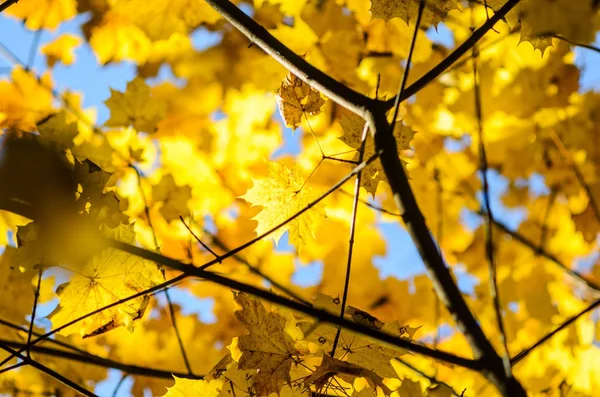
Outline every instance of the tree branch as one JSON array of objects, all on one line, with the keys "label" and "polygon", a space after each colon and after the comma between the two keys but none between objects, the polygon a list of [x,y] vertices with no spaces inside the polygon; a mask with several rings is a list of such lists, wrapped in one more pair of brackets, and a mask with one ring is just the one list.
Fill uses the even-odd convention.
[{"label": "tree branch", "polygon": [[367,109],[377,101],[357,92],[332,78],[308,62],[302,57],[296,54],[272,35],[262,26],[256,22],[228,0],[204,0],[239,31],[255,44],[299,78],[317,90],[321,92],[339,104],[359,115],[365,116]]},{"label": "tree branch", "polygon": [[451,314],[459,329],[466,337],[473,351],[474,357],[482,363],[485,368],[482,372],[499,390],[503,396],[510,397],[526,396],[526,392],[515,378],[507,376],[501,359],[485,336],[476,319],[465,302],[426,225],[424,217],[418,206],[411,188],[405,171],[397,154],[397,145],[394,137],[390,132],[385,112],[374,113],[368,121],[375,134],[375,145],[380,157],[381,163],[393,193],[394,200],[399,209],[403,220],[424,262],[437,294]]},{"label": "tree branch", "polygon": [[[203,379],[203,376],[197,375],[191,375],[186,372],[170,371],[151,368],[135,365],[126,364],[90,354],[80,354],[59,349],[43,346],[30,346],[31,352],[50,356],[92,365],[119,370],[132,375],[137,375],[157,378],[172,379],[174,375],[181,378],[198,379]],[[0,344],[18,349],[22,349],[27,347],[26,343],[8,340],[4,339],[0,339]]]},{"label": "tree branch", "polygon": [[[27,364],[35,368],[67,386],[81,394],[85,396],[92,397],[97,397],[96,395],[75,382],[62,375],[48,367],[28,357],[21,354],[20,352],[16,351],[3,343],[0,343],[0,349],[1,349],[18,358]],[[28,345],[24,345],[24,348],[28,348]]]},{"label": "tree branch", "polygon": [[[501,359],[485,336],[477,321],[469,309],[440,254],[426,225],[425,220],[417,204],[404,169],[397,154],[397,145],[386,116],[386,112],[397,99],[393,98],[385,102],[373,101],[341,84],[314,67],[293,52],[230,2],[226,0],[206,0],[209,4],[235,27],[274,58],[304,81],[327,95],[333,100],[365,118],[374,137],[376,150],[393,193],[394,198],[409,232],[423,259],[438,294],[453,316],[459,328],[467,338],[479,363],[483,365],[482,371],[504,396],[517,397],[526,396],[526,392],[517,380],[505,373]],[[400,101],[411,96],[442,73],[449,66],[474,46],[476,42],[517,4],[519,0],[508,0],[506,4],[465,42],[431,71],[413,85],[407,88],[399,98]],[[327,315],[332,318],[324,320],[340,326],[338,317]],[[230,283],[234,280],[220,280],[219,284]],[[255,291],[260,298],[261,291]]]},{"label": "tree branch", "polygon": [[2,12],[12,5],[17,3],[20,0],[6,0],[4,3],[0,4],[0,13]]},{"label": "tree branch", "polygon": [[[422,77],[407,88],[400,97],[400,101],[403,101],[417,93],[432,81],[438,77],[443,73],[455,62],[462,56],[472,49],[472,48],[487,32],[491,30],[496,23],[505,17],[508,12],[521,0],[508,0],[501,8],[480,27],[473,32],[470,37],[443,60]],[[393,97],[383,102],[384,109],[391,109],[397,98]]]}]

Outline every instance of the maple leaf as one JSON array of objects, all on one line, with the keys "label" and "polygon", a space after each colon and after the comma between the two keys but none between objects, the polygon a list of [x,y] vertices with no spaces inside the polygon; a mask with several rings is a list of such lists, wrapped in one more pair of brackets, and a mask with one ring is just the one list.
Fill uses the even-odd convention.
[{"label": "maple leaf", "polygon": [[67,123],[67,113],[62,109],[60,112],[37,124],[37,128],[43,140],[54,144],[58,146],[62,149],[70,148],[74,145],[73,140],[78,134],[77,123]]},{"label": "maple leaf", "polygon": [[329,382],[331,377],[336,376],[352,384],[357,377],[365,378],[371,385],[380,387],[386,396],[391,395],[392,391],[383,383],[383,379],[374,372],[357,365],[331,357],[327,354],[323,354],[321,363],[315,369],[312,375],[305,379],[304,384],[307,389],[311,386],[315,386],[316,390],[320,390]]},{"label": "maple leaf", "polygon": [[11,6],[7,11],[8,14],[15,16],[24,20],[26,26],[31,30],[48,29],[55,29],[61,23],[74,17],[77,12],[77,5],[75,0],[37,0],[35,1],[25,1],[19,2]]},{"label": "maple leaf", "polygon": [[586,1],[556,0],[550,2],[539,0],[525,0],[520,2],[515,12],[518,12],[522,24],[521,37],[521,41],[530,41],[537,38],[550,36],[555,34],[562,35],[573,42],[582,43],[589,43],[594,40],[593,17],[595,13],[592,8],[592,1]]},{"label": "maple leaf", "polygon": [[128,126],[132,125],[136,130],[151,133],[155,131],[157,123],[165,117],[166,113],[166,106],[165,102],[152,96],[150,88],[146,83],[144,79],[138,76],[127,84],[126,90],[124,93],[111,89],[111,97],[104,102],[110,110],[111,114],[105,125],[110,126]]},{"label": "maple leaf", "polygon": [[[343,329],[339,334],[338,345],[334,357],[359,366],[373,372],[382,377],[395,378],[397,375],[390,362],[394,358],[406,354],[407,350],[400,348],[394,348],[383,345],[370,338],[364,337]],[[414,334],[419,329],[408,326],[402,326],[398,322],[384,323],[365,312],[350,306],[345,309],[344,317],[359,324],[393,335],[411,340]],[[338,330],[337,326],[311,321],[305,321],[301,327],[305,337],[300,346],[312,351],[311,346],[305,347],[306,342],[311,342],[326,354],[330,354]],[[322,294],[318,294],[313,301],[315,308],[324,310],[334,314],[339,315],[341,308],[340,298],[335,298]]]},{"label": "maple leaf", "polygon": [[16,67],[11,74],[11,81],[0,81],[0,128],[14,128],[24,131],[33,131],[36,127],[36,123],[42,120],[53,112],[52,104],[53,100],[52,95],[48,87],[52,87],[50,75],[46,74],[38,80],[31,72],[27,71],[20,67]]},{"label": "maple leaf", "polygon": [[223,381],[214,379],[210,381],[202,380],[204,379],[196,380],[183,378],[179,378],[173,375],[176,384],[168,388],[167,393],[162,396],[165,397],[195,397],[199,396],[204,397],[218,397],[222,395],[220,390],[223,385]]},{"label": "maple leaf", "polygon": [[31,282],[34,272],[28,271],[22,271],[20,267],[15,264],[15,248],[8,246],[5,249],[0,258],[0,299],[4,302],[12,301],[12,304],[0,306],[0,315],[2,319],[8,320],[18,324],[24,324],[26,317],[29,313],[33,303],[32,286]]},{"label": "maple leaf", "polygon": [[249,330],[249,335],[244,335],[237,338],[237,347],[234,341],[229,350],[242,352],[238,360],[238,367],[243,370],[252,369],[259,369],[255,376],[253,386],[258,396],[267,396],[272,393],[278,393],[285,384],[290,384],[291,380],[290,373],[292,365],[301,353],[295,349],[295,344],[302,336],[292,315],[278,312],[268,312],[261,302],[242,293],[234,293],[235,300],[242,308],[234,313],[238,319]]},{"label": "maple leaf", "polygon": [[[281,223],[299,211],[305,208],[319,196],[319,192],[305,184],[295,168],[289,169],[285,165],[274,162],[267,164],[268,174],[268,179],[253,179],[254,186],[240,197],[249,202],[254,206],[262,206],[263,208],[253,219],[258,222],[256,233],[260,235]],[[299,249],[306,244],[314,239],[314,231],[325,214],[321,205],[316,205],[304,214],[272,233],[273,239],[277,242],[285,232],[289,231],[289,241]]]},{"label": "maple leaf", "polygon": [[160,211],[167,223],[182,216],[186,217],[189,212],[187,205],[188,202],[191,198],[191,188],[188,186],[176,186],[173,176],[169,174],[162,177],[160,182],[157,185],[153,186],[153,197],[155,201],[163,202]]},{"label": "maple leaf", "polygon": [[114,180],[114,175],[103,170],[91,161],[87,160],[82,162],[75,162],[74,171],[79,188],[77,196],[76,205],[81,213],[88,214],[93,221],[99,224],[103,223],[112,228],[117,228],[120,224],[128,223],[128,217],[122,211],[127,205],[126,201],[119,197],[112,188],[110,180]]},{"label": "maple leaf", "polygon": [[[365,123],[361,117],[353,113],[345,112],[339,122],[342,127],[344,135],[339,138],[349,146],[357,150],[353,160],[358,162],[359,156],[358,150],[361,148],[361,138]],[[379,182],[387,179],[379,161],[375,161],[362,170],[361,186],[365,188],[372,196],[375,196]],[[410,143],[416,133],[410,127],[403,125],[401,121],[396,121],[394,129],[394,136],[397,142],[398,156],[405,150],[410,149]],[[367,159],[376,153],[372,139],[368,134],[364,149],[363,159]]]},{"label": "maple leaf", "polygon": [[[412,19],[417,17],[420,0],[371,0],[371,9],[372,19],[383,19],[387,21],[393,18],[401,18],[408,24]],[[427,2],[422,17],[422,23],[435,25],[444,21],[449,11],[457,8],[457,0],[433,0]]]},{"label": "maple leaf", "polygon": [[277,101],[280,112],[284,120],[286,126],[295,129],[299,126],[303,115],[315,115],[320,113],[322,108],[325,103],[325,99],[321,97],[320,93],[291,73],[289,73],[282,82],[280,87],[277,91]]},{"label": "maple leaf", "polygon": [[[96,255],[67,282],[59,286],[56,292],[60,299],[60,303],[49,316],[55,327],[59,326],[119,300],[152,287],[163,281],[162,274],[155,263],[113,248],[106,248]],[[143,316],[149,297],[145,296],[129,301],[118,306],[100,312],[64,329],[60,333],[64,335],[79,333],[84,337],[94,336],[121,326],[132,327],[134,322]],[[127,226],[122,225],[113,230],[108,229],[105,233],[109,236],[130,244],[135,244],[135,233],[132,225]]]},{"label": "maple leaf", "polygon": [[52,68],[58,61],[67,66],[72,64],[75,62],[76,58],[74,51],[81,43],[81,38],[72,34],[63,34],[53,41],[43,46],[41,49],[42,54],[46,55],[46,62],[49,68]]},{"label": "maple leaf", "polygon": [[447,385],[437,384],[439,385],[432,386],[427,389],[426,394],[429,397],[451,397],[455,395],[454,391],[448,386]]},{"label": "maple leaf", "polygon": [[146,61],[150,54],[152,46],[150,39],[147,36],[140,28],[121,16],[113,14],[106,14],[101,23],[97,25],[92,29],[89,43],[101,64],[106,64],[110,62],[118,62],[124,60],[133,60],[142,63]]}]

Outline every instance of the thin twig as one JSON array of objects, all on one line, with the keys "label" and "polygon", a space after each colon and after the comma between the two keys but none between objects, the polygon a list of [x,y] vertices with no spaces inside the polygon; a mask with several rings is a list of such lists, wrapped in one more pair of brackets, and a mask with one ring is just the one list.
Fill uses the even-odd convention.
[{"label": "thin twig", "polygon": [[572,46],[581,47],[595,52],[600,53],[600,48],[593,45],[581,43],[574,42],[570,40],[563,36],[556,34],[555,34],[551,37],[553,37],[566,42],[572,45]]},{"label": "thin twig", "polygon": [[124,373],[121,377],[114,389],[112,395],[112,397],[116,397],[120,389],[129,375],[128,373]]},{"label": "thin twig", "polygon": [[415,46],[421,20],[425,6],[425,0],[420,0],[419,3],[417,18],[416,23],[411,42],[404,72],[401,80],[399,89],[394,101],[393,112],[392,120],[390,124],[390,133],[393,134],[395,125],[398,116],[401,100],[404,94],[407,82],[412,60],[413,53]]},{"label": "thin twig", "polygon": [[[246,266],[250,272],[262,278],[275,288],[278,289],[295,300],[309,306],[313,305],[308,301],[307,301],[289,288],[283,285],[261,271],[259,267],[248,262],[245,258],[238,254],[234,254],[231,258]],[[203,232],[207,235],[211,237],[213,243],[218,247],[225,252],[229,252],[230,248],[217,236],[204,229]],[[206,263],[205,265],[198,267],[203,270],[209,267]],[[219,255],[218,258],[222,258]]]},{"label": "thin twig", "polygon": [[[192,379],[203,379],[203,375],[190,375],[189,373],[172,370],[164,370],[141,366],[123,363],[106,358],[94,355],[84,351],[83,354],[66,351],[67,350],[35,345],[30,348],[33,353],[45,355],[85,364],[122,371],[131,375],[137,375],[156,378],[167,379],[172,379],[173,375],[183,378]],[[26,347],[26,343],[2,339],[0,339],[0,343],[18,349],[22,349]],[[59,342],[52,339],[47,342]]]},{"label": "thin twig", "polygon": [[587,313],[591,311],[600,305],[600,298],[592,303],[585,309],[579,313],[571,317],[564,322],[559,326],[539,340],[531,346],[523,350],[511,359],[511,364],[514,366],[538,347],[550,339],[559,332],[573,323],[581,317]]},{"label": "thin twig", "polygon": [[[436,240],[437,240],[440,253],[442,256],[443,227],[443,217],[444,213],[443,202],[443,189],[441,181],[439,177],[439,170],[437,166],[434,169],[434,174],[433,176],[437,186],[437,195],[436,206],[438,222],[437,223]],[[433,341],[434,348],[436,348],[441,338],[440,326],[441,308],[441,303],[434,289],[434,313],[436,330]],[[437,364],[434,368],[437,374]]]},{"label": "thin twig", "polygon": [[[150,253],[144,249],[139,250],[131,245],[110,239],[106,239],[107,243],[114,247],[155,262],[182,271],[181,275],[150,288],[114,302],[68,322],[50,331],[30,343],[33,345],[70,326],[91,316],[134,299],[162,290],[193,275],[197,277],[198,273],[193,274],[189,272],[194,271],[212,275],[203,269],[235,255],[276,231],[309,210],[342,186],[355,175],[378,158],[377,153],[357,166],[343,178],[320,196],[290,217],[257,237],[229,251],[217,259],[205,263],[201,268],[192,270],[190,266],[156,253]],[[29,206],[19,201],[0,198],[0,208],[32,219],[36,219],[36,212]]]},{"label": "thin twig", "polygon": [[184,272],[186,276],[197,277],[235,290],[244,292],[270,302],[304,314],[334,325],[343,327],[349,330],[405,349],[410,351],[471,369],[481,370],[482,361],[462,358],[449,353],[433,349],[410,341],[406,339],[396,337],[357,323],[339,317],[326,311],[317,309],[275,294],[269,291],[210,272],[205,271],[182,263],[177,260],[158,254],[152,251],[116,240],[109,240],[112,247],[142,258],[159,263],[172,269]]},{"label": "thin twig", "polygon": [[256,45],[307,84],[323,93],[328,97],[346,108],[360,115],[365,115],[367,107],[371,105],[374,101],[370,98],[357,92],[332,78],[319,69],[312,65],[301,56],[296,54],[278,40],[259,24],[228,0],[206,0],[207,3],[250,40],[252,44]]},{"label": "thin twig", "polygon": [[480,86],[478,67],[479,56],[476,43],[472,49],[473,83],[475,106],[475,114],[477,122],[477,131],[479,142],[478,148],[479,160],[479,168],[482,180],[483,211],[485,215],[485,253],[488,264],[489,276],[489,288],[494,310],[501,343],[503,348],[503,354],[502,356],[505,372],[508,377],[512,376],[510,365],[510,358],[503,319],[500,299],[497,282],[497,271],[494,252],[493,230],[492,226],[494,219],[492,210],[489,190],[488,171],[488,164],[484,138],[482,108]]},{"label": "thin twig", "polygon": [[431,384],[436,385],[441,385],[445,386],[451,390],[454,396],[460,397],[460,394],[453,389],[450,385],[445,382],[438,380],[435,376],[431,376],[427,374],[423,371],[417,368],[410,363],[406,361],[399,357],[394,357],[394,359],[424,378],[430,381]]},{"label": "thin twig", "polygon": [[17,363],[4,368],[0,368],[0,375],[11,371],[19,368],[27,364],[23,361],[21,361]]},{"label": "thin twig", "polygon": [[25,66],[27,71],[28,70],[32,68],[34,64],[42,32],[43,32],[41,28],[35,31],[33,40],[31,45],[30,48],[28,59],[26,66]]},{"label": "thin twig", "polygon": [[[421,90],[432,81],[443,73],[454,63],[465,54],[470,51],[474,44],[478,42],[487,32],[491,30],[497,22],[501,20],[518,4],[520,0],[508,0],[505,4],[479,28],[474,31],[471,36],[443,60],[427,73],[418,80],[405,89],[404,95],[400,98],[400,102],[412,96]],[[392,108],[396,100],[395,96],[384,102],[386,109]]]},{"label": "thin twig", "polygon": [[85,396],[92,397],[97,397],[96,395],[78,384],[72,381],[66,377],[38,362],[26,356],[25,356],[6,345],[0,342],[0,349],[4,350],[12,355],[17,357],[22,360],[27,364],[35,368],[53,378],[59,382],[79,393]]},{"label": "thin twig", "polygon": [[215,257],[215,259],[219,259],[218,263],[222,263],[222,261],[219,255],[215,252],[197,236],[191,228],[184,220],[182,216],[180,214],[179,218],[182,223],[187,229],[190,233],[190,234],[201,246]]},{"label": "thin twig", "polygon": [[541,230],[540,237],[540,243],[539,245],[541,249],[544,249],[545,244],[548,232],[548,222],[550,214],[558,194],[559,189],[552,186],[550,194],[548,198],[548,203],[543,217]]},{"label": "thin twig", "polygon": [[[163,290],[167,301],[167,308],[180,350],[181,355],[189,374],[192,375],[193,373],[190,362],[187,355],[181,334],[177,325],[176,314],[168,289]],[[129,165],[136,173],[138,183],[138,187],[144,203],[144,210],[148,223],[148,225],[151,230],[156,252],[159,252],[159,245],[156,233],[152,223],[148,202],[142,183],[142,176],[139,170],[132,164]],[[163,278],[164,276],[164,270],[163,273]]]},{"label": "thin twig", "polygon": [[[340,318],[344,318],[348,295],[350,282],[351,269],[355,237],[356,223],[361,184],[362,180],[362,173],[359,172],[355,180],[354,195],[349,235],[349,243],[345,276],[340,312],[339,314]],[[365,145],[368,131],[368,125],[365,123],[361,137],[361,141],[358,160],[359,162],[363,161]],[[329,356],[334,357],[342,328],[338,326],[334,339],[331,351]]]},{"label": "thin twig", "polygon": [[12,5],[17,3],[20,0],[6,0],[4,3],[0,4],[0,13],[2,12]]},{"label": "thin twig", "polygon": [[588,197],[589,204],[596,219],[600,224],[600,207],[595,198],[590,186],[586,181],[579,167],[574,160],[570,152],[566,147],[558,135],[553,129],[549,129],[549,134],[554,143],[561,154],[565,159],[572,169],[580,185],[585,191]]},{"label": "thin twig", "polygon": [[[502,231],[510,236],[518,242],[531,250],[536,254],[548,260],[556,265],[571,276],[584,284],[589,288],[596,291],[600,291],[600,286],[595,283],[576,271],[570,268],[554,255],[550,253],[538,245],[519,233],[510,229],[507,225],[497,220],[494,220],[494,225]],[[483,214],[478,211],[477,215],[483,216]]]},{"label": "thin twig", "polygon": [[[27,346],[30,346],[31,341],[32,337],[37,308],[40,292],[43,270],[41,267],[38,273],[37,285],[34,294],[34,300],[32,308],[31,320],[30,321],[27,339]],[[26,352],[28,357],[30,357],[30,352],[29,347]]]}]

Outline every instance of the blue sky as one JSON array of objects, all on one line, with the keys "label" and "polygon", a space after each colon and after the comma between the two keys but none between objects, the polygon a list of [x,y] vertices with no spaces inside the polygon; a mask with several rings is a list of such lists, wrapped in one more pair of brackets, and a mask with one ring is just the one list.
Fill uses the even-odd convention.
[{"label": "blue sky", "polygon": [[[124,90],[126,83],[135,77],[135,65],[124,63],[103,67],[99,66],[90,48],[84,45],[76,50],[77,62],[69,67],[55,66],[53,77],[59,90],[68,89],[84,93],[84,107],[95,106],[98,110],[98,122],[101,123],[108,118],[108,111],[102,102],[110,96],[109,88]],[[400,278],[407,278],[423,272],[424,268],[418,253],[406,231],[398,223],[380,222],[379,226],[387,243],[387,257],[376,259],[375,264],[380,269],[382,277],[393,276]],[[1,15],[0,20],[0,42],[21,61],[27,62],[31,44],[35,38],[35,33],[28,31],[22,24],[11,18]],[[583,67],[581,82],[583,90],[598,89],[600,85],[599,71],[594,71],[593,65],[600,65],[600,55],[591,51],[578,49],[576,58],[579,65]],[[506,188],[507,182],[494,173],[490,173],[494,200],[492,206],[495,216],[516,228],[522,216],[518,211],[509,211],[502,207],[497,197]],[[184,291],[174,292],[174,300],[182,304],[184,313],[197,313],[203,321],[214,321],[210,313],[210,301],[196,299]],[[61,25],[56,32],[42,32],[39,38],[41,45],[51,41],[63,33],[68,32],[80,34],[79,27],[86,17],[81,16]],[[322,264],[314,263],[309,266],[299,267],[299,271],[294,277],[294,281],[304,285],[315,283],[319,280]],[[285,143],[275,154],[296,153],[299,149],[300,134],[291,135],[291,129],[285,129]],[[199,49],[207,47],[218,42],[219,37],[200,29],[193,35],[194,46]],[[101,395],[109,395],[119,378],[119,373],[115,370],[107,380],[96,391]],[[443,44],[451,45],[451,35],[441,25],[437,33],[430,31],[430,37]],[[38,54],[35,58],[33,68],[38,74],[46,69],[44,57]],[[9,73],[12,65],[0,57],[0,77]],[[469,277],[460,277],[461,287],[466,291],[473,290]],[[472,227],[476,227],[479,221],[476,217],[465,216],[465,222]],[[170,79],[168,70],[162,69],[158,79]],[[128,395],[129,385],[126,381],[121,390],[121,395]],[[282,250],[289,250],[285,237],[278,247]],[[544,182],[534,181],[541,190]]]}]

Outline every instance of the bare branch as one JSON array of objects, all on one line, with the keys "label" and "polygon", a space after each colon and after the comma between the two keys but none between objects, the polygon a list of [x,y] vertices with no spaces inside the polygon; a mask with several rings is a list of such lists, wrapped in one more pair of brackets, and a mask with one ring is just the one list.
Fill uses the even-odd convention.
[{"label": "bare branch", "polygon": [[0,13],[2,12],[12,5],[17,3],[20,0],[6,0],[4,3],[0,4]]},{"label": "bare branch", "polygon": [[[163,370],[140,366],[122,363],[112,360],[90,354],[91,353],[82,354],[66,351],[62,349],[53,348],[45,346],[32,346],[31,352],[35,353],[91,365],[119,370],[132,375],[136,375],[166,379],[172,379],[173,375],[178,377],[192,379],[203,379],[203,375],[191,375],[186,372]],[[26,347],[25,343],[8,340],[4,339],[0,339],[0,344],[18,349],[22,349]]]},{"label": "bare branch", "polygon": [[[400,99],[401,102],[415,94],[443,73],[455,62],[462,56],[472,49],[474,44],[478,42],[485,34],[493,28],[496,23],[504,18],[509,11],[517,5],[520,0],[508,0],[505,4],[479,28],[474,31],[469,38],[430,71],[411,85],[407,87]],[[392,107],[397,98],[393,97],[384,102],[384,106],[387,110]]]},{"label": "bare branch", "polygon": [[0,342],[0,349],[4,350],[14,356],[24,361],[28,365],[30,365],[35,368],[67,386],[81,394],[85,396],[92,397],[97,397],[96,395],[73,381],[55,371],[36,361],[28,357],[21,354],[20,352],[16,351],[5,344]]},{"label": "bare branch", "polygon": [[579,313],[571,317],[564,322],[559,326],[528,348],[523,350],[510,360],[513,366],[520,362],[524,358],[534,350],[541,345],[558,333],[573,323],[581,317],[591,311],[600,306],[600,298],[589,305],[589,306]]},{"label": "bare branch", "polygon": [[497,282],[497,270],[494,253],[493,228],[492,226],[494,219],[491,207],[491,201],[489,192],[488,169],[488,164],[484,138],[481,95],[478,66],[479,56],[477,45],[474,45],[472,51],[472,57],[475,110],[475,114],[477,122],[479,167],[483,185],[482,193],[483,197],[483,207],[482,211],[485,215],[485,252],[488,264],[489,276],[489,288],[503,351],[502,358],[505,372],[507,376],[511,377],[510,359],[506,337]]},{"label": "bare branch", "polygon": [[318,90],[339,104],[359,115],[364,116],[368,107],[377,102],[355,91],[332,78],[317,68],[313,66],[302,57],[296,54],[273,36],[263,27],[228,0],[207,0],[205,1],[254,44],[255,44],[299,78],[314,88]]}]

